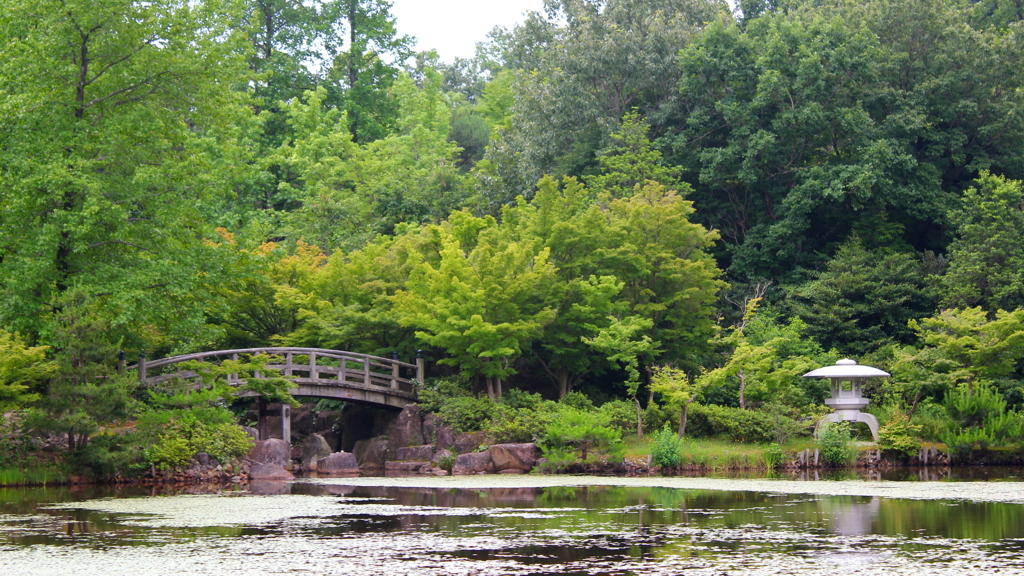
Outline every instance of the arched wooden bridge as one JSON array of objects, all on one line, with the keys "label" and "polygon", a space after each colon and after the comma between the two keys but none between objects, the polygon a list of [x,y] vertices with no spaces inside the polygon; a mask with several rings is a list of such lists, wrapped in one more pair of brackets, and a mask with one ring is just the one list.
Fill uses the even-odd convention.
[{"label": "arched wooden bridge", "polygon": [[[188,379],[196,375],[194,371],[183,370],[174,371],[175,365],[187,361],[220,362],[227,359],[238,360],[240,356],[266,354],[275,359],[265,367],[291,380],[297,387],[291,390],[292,396],[333,399],[385,408],[399,409],[416,400],[416,381],[423,382],[425,367],[423,357],[418,357],[415,364],[370,355],[327,349],[291,347],[268,347],[201,352],[147,361],[144,357],[131,369],[137,369],[140,382],[154,384],[173,378]],[[260,439],[266,439],[277,434],[269,420],[280,418],[280,434],[282,439],[290,440],[290,407],[283,403],[277,413],[268,411],[265,402],[261,399],[259,407],[259,425]],[[244,381],[236,374],[228,376],[228,384],[241,385]],[[241,396],[254,395],[242,392]]]}]

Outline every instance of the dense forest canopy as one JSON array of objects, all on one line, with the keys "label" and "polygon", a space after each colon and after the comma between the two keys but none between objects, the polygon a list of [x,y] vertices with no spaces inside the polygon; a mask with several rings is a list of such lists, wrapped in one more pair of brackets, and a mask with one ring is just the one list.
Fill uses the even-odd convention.
[{"label": "dense forest canopy", "polygon": [[[895,411],[924,412],[967,388],[996,391],[1012,410],[1024,403],[1021,340],[1024,336],[1024,26],[1018,5],[1001,0],[974,3],[927,0],[742,2],[736,14],[717,0],[553,0],[511,29],[496,27],[472,58],[442,63],[434,52],[414,53],[384,0],[153,0],[12,0],[0,16],[0,346],[11,359],[0,375],[0,407],[36,406],[69,432],[131,412],[124,382],[101,376],[121,349],[131,357],[282,343],[408,357],[423,348],[436,375],[454,377],[495,398],[514,388],[558,398],[580,389],[597,402],[626,399],[638,411],[700,402],[748,411],[783,405],[792,415],[820,402],[825,390],[796,376],[846,355],[891,370],[895,377],[874,393]],[[104,399],[85,417],[67,408],[87,394]]]}]

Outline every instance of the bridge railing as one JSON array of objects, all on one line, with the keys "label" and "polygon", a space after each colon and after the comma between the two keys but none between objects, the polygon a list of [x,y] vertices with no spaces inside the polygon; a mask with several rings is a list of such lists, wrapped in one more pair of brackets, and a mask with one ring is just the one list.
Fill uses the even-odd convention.
[{"label": "bridge railing", "polygon": [[[187,361],[219,362],[227,359],[238,360],[241,355],[251,355],[266,354],[279,359],[265,366],[269,370],[273,370],[300,383],[311,383],[371,389],[385,388],[395,391],[415,393],[414,378],[422,383],[424,377],[425,365],[422,357],[418,357],[415,364],[369,355],[328,349],[289,347],[267,347],[201,352],[147,361],[144,357],[132,368],[138,370],[140,382],[157,383],[171,378],[188,379],[197,375],[192,371],[168,372],[168,367]],[[240,384],[242,381],[238,374],[229,374],[228,384]]]}]

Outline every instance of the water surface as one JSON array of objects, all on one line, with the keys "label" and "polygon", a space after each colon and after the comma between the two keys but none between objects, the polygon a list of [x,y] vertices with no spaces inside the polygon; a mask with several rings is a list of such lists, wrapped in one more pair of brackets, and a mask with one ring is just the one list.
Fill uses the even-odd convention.
[{"label": "water surface", "polygon": [[[91,488],[79,491],[66,488],[0,490],[0,572],[21,575],[309,574],[520,575],[569,574],[837,574],[971,574],[1024,572],[1024,505],[995,499],[917,499],[867,495],[802,494],[794,483],[764,484],[778,490],[742,491],[628,485],[627,479],[525,478],[404,481],[366,478],[255,484],[248,490],[237,489],[201,494]],[[840,494],[850,482],[817,482],[805,486],[834,486]],[[980,494],[997,483],[969,483]],[[887,483],[860,482],[867,488],[886,490]],[[711,479],[725,489],[734,481]]]}]

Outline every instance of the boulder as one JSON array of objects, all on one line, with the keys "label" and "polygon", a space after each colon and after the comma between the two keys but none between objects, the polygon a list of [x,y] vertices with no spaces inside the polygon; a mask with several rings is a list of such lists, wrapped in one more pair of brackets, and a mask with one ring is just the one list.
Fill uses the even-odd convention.
[{"label": "boulder", "polygon": [[314,432],[322,434],[325,432],[334,430],[337,423],[339,431],[343,413],[339,411],[322,410],[315,413],[315,419]]},{"label": "boulder", "polygon": [[275,464],[279,466],[284,467],[290,464],[291,456],[291,451],[289,443],[279,439],[268,439],[270,440],[257,441],[255,445],[248,455],[249,459],[255,462],[265,464]]},{"label": "boulder", "polygon": [[466,432],[458,435],[455,440],[453,447],[458,454],[463,454],[477,451],[482,446],[490,444],[486,432]]},{"label": "boulder", "polygon": [[447,457],[453,458],[457,455],[453,451],[446,449],[436,451],[431,459],[433,463],[437,464]]},{"label": "boulder", "polygon": [[342,451],[341,440],[342,440],[340,434],[331,430],[323,431],[318,433],[327,443],[331,448],[333,452]]},{"label": "boulder", "polygon": [[389,461],[385,463],[385,476],[392,477],[396,477],[420,475],[431,475],[434,466],[428,461]]},{"label": "boulder", "polygon": [[513,470],[517,470],[525,472],[531,470],[536,461],[537,448],[535,444],[531,443],[521,443],[519,444],[504,444],[492,445],[488,450],[491,454],[496,470],[500,471]]},{"label": "boulder", "polygon": [[359,475],[359,467],[354,454],[346,452],[337,452],[321,458],[317,462],[317,471],[318,475],[331,476],[341,476],[350,477]]},{"label": "boulder", "polygon": [[210,458],[208,454],[204,452],[200,452],[195,455],[195,458],[200,466],[205,467],[210,466]]},{"label": "boulder", "polygon": [[423,432],[426,443],[435,444],[436,440],[437,431],[443,424],[439,416],[435,414],[429,414],[423,417]]},{"label": "boulder", "polygon": [[384,434],[373,434],[377,413],[382,411],[365,406],[347,405],[337,421],[337,431],[340,435],[341,441],[339,448],[343,451],[354,451],[356,442]]},{"label": "boulder", "polygon": [[311,405],[305,403],[291,410],[291,433],[304,437],[314,432],[315,415]]},{"label": "boulder", "polygon": [[249,437],[256,441],[260,440],[259,436],[259,432],[257,428],[244,426],[242,428]]},{"label": "boulder", "polygon": [[455,444],[455,439],[456,435],[450,426],[445,425],[437,428],[434,438],[434,443],[437,450],[443,450],[452,449]]},{"label": "boulder", "polygon": [[464,475],[485,474],[495,472],[495,467],[489,451],[482,452],[474,452],[462,454],[456,457],[452,471],[452,475]]},{"label": "boulder", "polygon": [[249,476],[250,480],[291,480],[295,477],[280,465],[272,463],[256,463],[249,468]]},{"label": "boulder", "polygon": [[300,461],[304,469],[316,469],[318,459],[328,456],[334,452],[326,440],[320,434],[312,434],[305,439],[301,446],[301,452]]},{"label": "boulder", "polygon": [[423,419],[419,405],[414,404],[408,404],[401,412],[389,428],[389,459],[394,459],[398,448],[423,445],[425,443],[423,433]]},{"label": "boulder", "polygon": [[356,442],[353,452],[359,465],[369,465],[383,467],[386,460],[388,445],[388,441],[386,438],[378,437]]},{"label": "boulder", "polygon": [[410,460],[421,461],[429,461],[433,458],[434,448],[430,443],[425,445],[404,447],[396,449],[396,459],[400,461],[406,461]]}]

